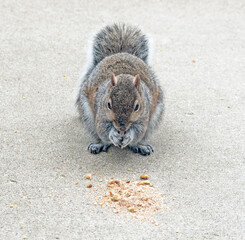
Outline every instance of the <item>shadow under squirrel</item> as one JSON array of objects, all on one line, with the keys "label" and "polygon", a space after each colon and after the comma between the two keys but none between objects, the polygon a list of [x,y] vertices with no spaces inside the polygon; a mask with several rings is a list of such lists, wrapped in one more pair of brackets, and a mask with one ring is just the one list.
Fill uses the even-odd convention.
[{"label": "shadow under squirrel", "polygon": [[93,44],[93,56],[92,63],[86,73],[80,80],[79,93],[77,97],[76,104],[85,127],[92,139],[92,143],[88,145],[88,150],[94,154],[102,152],[106,152],[111,144],[121,148],[127,147],[136,153],[143,155],[150,155],[153,151],[153,147],[145,142],[147,138],[157,126],[162,116],[164,106],[163,101],[163,93],[154,73],[148,65],[148,56],[149,50],[147,37],[138,28],[122,24],[116,24],[103,28],[95,37]]}]

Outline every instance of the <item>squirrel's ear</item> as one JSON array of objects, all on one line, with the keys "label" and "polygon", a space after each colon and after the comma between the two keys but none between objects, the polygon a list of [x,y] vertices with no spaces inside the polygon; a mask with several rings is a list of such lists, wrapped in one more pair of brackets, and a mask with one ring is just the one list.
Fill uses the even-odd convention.
[{"label": "squirrel's ear", "polygon": [[140,83],[140,76],[137,74],[133,80],[133,82],[136,88],[139,89]]},{"label": "squirrel's ear", "polygon": [[115,86],[117,84],[117,80],[114,73],[113,73],[111,77],[111,86]]}]

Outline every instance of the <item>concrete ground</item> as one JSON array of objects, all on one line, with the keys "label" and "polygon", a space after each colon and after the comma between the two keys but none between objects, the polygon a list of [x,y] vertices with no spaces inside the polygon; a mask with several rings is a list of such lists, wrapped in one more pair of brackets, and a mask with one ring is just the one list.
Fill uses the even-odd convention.
[{"label": "concrete ground", "polygon": [[[152,1],[122,0],[117,1],[53,0],[26,1],[0,0],[0,105],[1,109],[0,184],[0,239],[6,240],[23,239],[199,239],[245,239],[245,193],[245,145],[245,1],[195,1],[173,0]],[[116,21],[127,22],[141,26],[154,40],[154,52],[151,63],[159,78],[166,94],[166,111],[164,120],[149,142],[155,147],[155,153],[148,157],[143,157],[124,150],[110,148],[109,154],[91,155],[86,149],[89,141],[74,109],[74,90],[80,73],[86,62],[87,42],[93,32],[101,26]],[[96,186],[101,185],[100,179],[107,179],[111,177],[137,179],[142,172],[149,174],[152,183],[165,195],[163,204],[170,210],[163,210],[156,214],[158,225],[115,214],[105,207],[94,206],[94,197],[92,189],[86,189],[87,181],[83,176],[89,172],[93,174],[92,184]]]}]

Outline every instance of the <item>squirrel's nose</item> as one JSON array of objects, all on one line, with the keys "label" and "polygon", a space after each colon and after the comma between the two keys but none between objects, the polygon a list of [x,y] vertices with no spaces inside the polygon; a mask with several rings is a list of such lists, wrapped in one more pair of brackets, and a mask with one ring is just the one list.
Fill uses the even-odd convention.
[{"label": "squirrel's nose", "polygon": [[121,132],[125,132],[126,129],[125,126],[120,126],[120,130]]}]

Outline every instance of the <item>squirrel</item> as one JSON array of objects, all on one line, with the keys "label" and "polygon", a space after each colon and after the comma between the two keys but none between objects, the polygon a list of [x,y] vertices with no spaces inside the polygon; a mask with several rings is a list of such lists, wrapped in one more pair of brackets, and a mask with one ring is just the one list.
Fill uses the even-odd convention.
[{"label": "squirrel", "polygon": [[76,105],[86,129],[92,139],[92,143],[89,144],[88,149],[91,153],[96,154],[103,152],[107,152],[108,148],[113,144],[121,149],[127,147],[135,153],[143,155],[149,155],[154,151],[152,146],[146,143],[147,139],[160,122],[164,108],[164,99],[163,92],[152,69],[148,64],[148,57],[149,53],[148,40],[141,30],[136,27],[124,24],[113,24],[105,27],[97,33],[94,39],[92,49],[92,61],[85,75],[80,78],[79,91],[76,101]]}]

